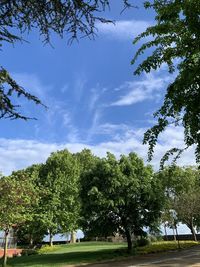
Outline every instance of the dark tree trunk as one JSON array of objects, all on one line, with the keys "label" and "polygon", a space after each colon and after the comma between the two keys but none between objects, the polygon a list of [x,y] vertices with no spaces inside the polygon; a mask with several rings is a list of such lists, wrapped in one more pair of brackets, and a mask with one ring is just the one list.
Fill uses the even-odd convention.
[{"label": "dark tree trunk", "polygon": [[127,229],[125,229],[125,233],[127,241],[128,247],[128,252],[130,253],[132,250],[132,243],[131,234],[129,230]]},{"label": "dark tree trunk", "polygon": [[4,243],[4,249],[3,262],[2,266],[5,267],[7,266],[7,255],[8,243],[8,239],[9,229],[7,229],[5,230]]},{"label": "dark tree trunk", "polygon": [[168,241],[167,229],[165,228],[167,228],[165,222],[164,224],[164,229],[166,241]]},{"label": "dark tree trunk", "polygon": [[174,239],[175,242],[176,240],[175,227],[173,224],[172,227]]},{"label": "dark tree trunk", "polygon": [[178,244],[178,245],[179,250],[181,247],[180,246],[179,237],[178,233],[177,224],[175,224],[176,235],[177,239],[176,237]]}]

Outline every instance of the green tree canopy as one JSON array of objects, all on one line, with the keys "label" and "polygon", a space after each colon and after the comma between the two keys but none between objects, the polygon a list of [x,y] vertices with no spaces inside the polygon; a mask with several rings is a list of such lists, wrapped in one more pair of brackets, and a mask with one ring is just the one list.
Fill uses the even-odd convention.
[{"label": "green tree canopy", "polygon": [[40,182],[43,188],[45,193],[41,200],[44,213],[44,220],[46,228],[49,232],[50,236],[50,242],[52,246],[52,238],[54,234],[59,233],[64,233],[72,231],[77,229],[78,225],[79,215],[79,209],[80,205],[79,200],[79,165],[77,160],[74,155],[67,150],[63,150],[51,154],[46,163],[42,168],[40,172]]},{"label": "green tree canopy", "polygon": [[39,243],[43,240],[45,234],[47,234],[47,231],[45,223],[45,215],[43,202],[43,198],[47,193],[44,186],[41,184],[40,177],[39,178],[40,171],[43,166],[42,164],[35,164],[23,170],[18,170],[20,171],[12,172],[16,180],[17,178],[20,182],[22,176],[25,177],[31,183],[35,190],[35,197],[37,197],[37,201],[35,201],[31,202],[31,204],[29,208],[29,213],[31,214],[31,218],[25,222],[27,223],[25,224],[21,224],[16,227],[16,233],[18,241],[24,243],[22,244],[27,244],[31,247]]},{"label": "green tree canopy", "polygon": [[21,175],[20,180],[16,178],[15,174],[8,177],[4,177],[0,179],[0,227],[5,233],[4,251],[4,255],[3,266],[6,266],[7,257],[7,253],[8,235],[11,228],[23,224],[27,221],[31,219],[31,211],[30,213],[31,203],[38,200],[35,193],[35,189],[32,184],[27,180],[25,176]]},{"label": "green tree canopy", "polygon": [[168,125],[182,125],[184,129],[185,148],[173,148],[165,155],[164,160],[168,160],[169,155],[175,153],[178,158],[180,153],[192,145],[196,145],[196,158],[198,163],[200,159],[200,71],[199,67],[200,63],[200,1],[192,0],[155,0],[153,1],[146,1],[145,6],[154,10],[156,15],[155,18],[156,24],[150,27],[135,39],[134,44],[138,43],[142,39],[148,36],[152,38],[144,44],[143,44],[137,52],[132,62],[134,65],[138,57],[150,50],[150,55],[135,69],[135,74],[139,75],[143,72],[148,72],[160,68],[163,64],[167,64],[169,69],[169,73],[173,73],[177,76],[168,86],[163,105],[154,115],[157,120],[157,124],[155,125],[145,133],[144,142],[149,144],[149,159],[151,159],[159,134],[165,130]]},{"label": "green tree canopy", "polygon": [[100,159],[97,160],[95,165],[81,175],[81,193],[82,206],[83,228],[87,234],[94,236],[102,236],[106,237],[113,234],[120,233],[126,237],[128,244],[128,249],[131,250],[132,246],[132,235],[143,235],[144,233],[143,228],[146,226],[151,227],[159,217],[162,203],[161,192],[159,189],[159,183],[153,179],[153,172],[150,166],[145,167],[143,161],[135,155],[137,154],[131,153],[127,156],[122,156],[118,161],[112,154],[108,153],[106,158]]}]

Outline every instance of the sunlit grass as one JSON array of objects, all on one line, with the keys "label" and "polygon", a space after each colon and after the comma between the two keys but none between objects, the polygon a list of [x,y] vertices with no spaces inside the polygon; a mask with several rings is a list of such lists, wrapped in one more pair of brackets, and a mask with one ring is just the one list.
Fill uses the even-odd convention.
[{"label": "sunlit grass", "polygon": [[162,241],[158,242],[155,242],[149,245],[142,247],[137,248],[137,253],[140,254],[156,253],[161,252],[173,250],[175,250],[179,249],[179,245],[180,247],[181,249],[190,247],[196,245],[200,244],[199,242],[191,241],[179,241],[179,243],[178,245],[178,241]]},{"label": "sunlit grass", "polygon": [[[134,256],[134,253],[138,254],[157,253],[165,251],[174,250],[179,248],[177,242],[171,241],[162,241],[153,243],[147,246],[137,248],[132,255],[128,254],[126,248],[126,243],[95,242],[86,242],[74,244],[58,245],[53,247],[53,248],[46,246],[39,250],[39,255],[24,256],[17,258],[9,259],[9,267],[60,267],[65,267],[73,264],[77,265],[81,264],[92,263],[101,261],[116,260]],[[199,244],[198,242],[188,241],[180,241],[181,248],[185,248],[193,246]]]}]

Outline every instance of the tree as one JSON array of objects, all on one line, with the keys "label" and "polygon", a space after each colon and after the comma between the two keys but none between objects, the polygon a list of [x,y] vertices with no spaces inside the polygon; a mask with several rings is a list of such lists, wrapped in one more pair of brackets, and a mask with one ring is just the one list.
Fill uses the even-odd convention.
[{"label": "tree", "polygon": [[[52,0],[53,1],[45,0],[40,1],[30,0],[1,0],[0,19],[0,48],[6,42],[13,44],[18,41],[24,41],[22,36],[26,32],[30,32],[32,29],[37,28],[45,43],[49,43],[51,33],[54,32],[63,38],[66,33],[69,42],[80,37],[88,36],[90,38],[94,37],[96,31],[95,24],[98,21],[105,23],[111,22],[111,21],[97,15],[100,12],[104,11],[109,5],[110,0],[74,0],[70,1]],[[30,94],[13,80],[6,70],[2,68],[0,71],[0,118],[23,119],[30,119],[26,116],[21,114],[18,110],[19,106],[14,104],[14,96],[20,97],[23,96],[27,99],[32,101],[37,104],[42,104],[38,98]],[[125,7],[130,7],[129,0],[121,0]]]},{"label": "tree", "polygon": [[43,219],[50,236],[50,245],[53,246],[53,235],[57,233],[62,233],[71,232],[77,229],[79,216],[79,206],[80,208],[79,199],[79,165],[77,160],[73,154],[66,150],[62,150],[51,154],[47,160],[45,165],[41,169],[39,176],[40,176],[40,183],[41,183],[45,193],[41,200],[44,213]]},{"label": "tree", "polygon": [[29,211],[30,204],[35,201],[35,191],[31,183],[22,176],[20,181],[16,179],[14,175],[8,177],[4,177],[0,179],[0,229],[4,230],[5,236],[4,247],[3,266],[6,266],[7,262],[7,254],[8,238],[9,232],[12,227],[16,227],[17,225],[22,224],[29,220],[31,215]]},{"label": "tree", "polygon": [[107,158],[100,159],[96,160],[96,164],[82,175],[81,176],[81,191],[83,228],[86,233],[95,236],[102,236],[106,237],[118,233],[120,233],[126,237],[128,245],[128,250],[131,251],[132,247],[132,235],[144,235],[144,227],[150,227],[155,225],[155,221],[159,218],[162,203],[162,199],[159,199],[160,194],[159,185],[156,180],[153,179],[153,172],[150,166],[145,167],[143,162],[135,153],[131,153],[127,156],[123,156],[117,161],[113,154],[107,153]]},{"label": "tree", "polygon": [[31,215],[30,219],[26,221],[26,224],[18,225],[15,232],[17,236],[18,241],[24,243],[22,244],[27,244],[31,247],[32,247],[37,244],[42,242],[44,235],[48,233],[47,232],[44,217],[45,219],[45,213],[44,206],[42,201],[43,197],[47,194],[42,184],[41,185],[39,174],[41,169],[43,165],[41,164],[35,164],[23,170],[18,170],[20,171],[12,172],[16,180],[17,178],[20,182],[22,176],[26,178],[33,186],[35,190],[35,197],[37,197],[37,201],[35,201],[31,202],[31,204],[29,208],[29,212]]},{"label": "tree", "polygon": [[156,14],[155,18],[156,24],[148,28],[135,39],[134,44],[138,43],[143,38],[149,36],[151,40],[142,45],[137,52],[132,62],[133,65],[140,55],[144,54],[150,48],[150,54],[143,62],[139,64],[135,71],[135,75],[139,75],[143,72],[147,72],[160,68],[163,64],[167,64],[170,73],[176,74],[175,78],[167,88],[163,105],[158,111],[154,113],[154,117],[157,118],[157,124],[147,131],[144,136],[144,144],[149,144],[149,160],[151,160],[153,155],[154,149],[160,133],[164,131],[169,125],[182,125],[184,129],[184,134],[185,148],[172,148],[166,153],[161,163],[168,159],[170,155],[175,153],[175,161],[184,150],[193,145],[197,146],[195,150],[197,163],[200,161],[200,107],[199,103],[200,99],[200,72],[199,68],[200,62],[200,23],[199,19],[200,11],[200,1],[192,0],[156,0],[145,2],[145,7],[153,9]]},{"label": "tree", "polygon": [[190,188],[187,192],[183,192],[179,195],[177,197],[175,200],[175,204],[174,205],[177,212],[177,215],[180,220],[188,226],[188,227],[191,231],[194,241],[198,241],[197,240],[195,229],[195,219],[198,220],[200,211],[200,199],[199,197],[200,193],[200,189],[199,184],[197,188]]},{"label": "tree", "polygon": [[172,209],[176,213],[177,221],[181,222],[187,225],[191,232],[195,241],[196,240],[195,226],[198,226],[200,219],[199,215],[200,211],[200,201],[199,197],[200,189],[200,184],[199,182],[200,174],[198,169],[194,167],[185,167],[187,168],[176,167],[170,168],[166,168],[158,174],[163,184],[166,197],[165,206],[169,214]]}]

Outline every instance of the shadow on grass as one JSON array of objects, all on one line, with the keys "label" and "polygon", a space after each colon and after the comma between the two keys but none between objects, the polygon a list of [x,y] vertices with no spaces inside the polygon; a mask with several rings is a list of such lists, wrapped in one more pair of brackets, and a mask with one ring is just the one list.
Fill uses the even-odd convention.
[{"label": "shadow on grass", "polygon": [[103,249],[98,251],[74,252],[70,252],[58,254],[53,253],[38,255],[24,256],[16,258],[10,259],[9,258],[8,265],[9,266],[16,267],[41,266],[46,267],[53,266],[57,267],[66,266],[70,264],[90,263],[104,260],[115,259],[119,257],[127,256],[127,250],[125,249]]}]

